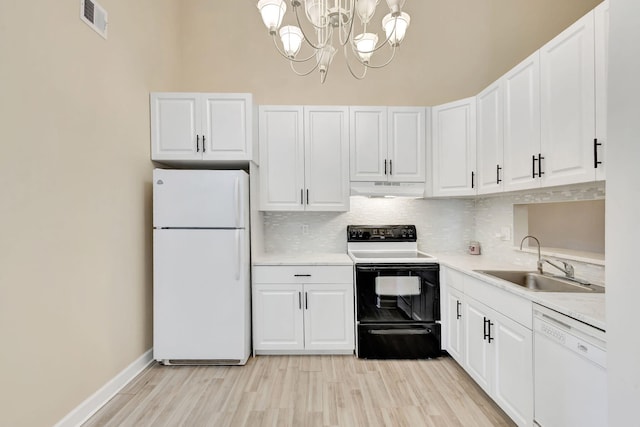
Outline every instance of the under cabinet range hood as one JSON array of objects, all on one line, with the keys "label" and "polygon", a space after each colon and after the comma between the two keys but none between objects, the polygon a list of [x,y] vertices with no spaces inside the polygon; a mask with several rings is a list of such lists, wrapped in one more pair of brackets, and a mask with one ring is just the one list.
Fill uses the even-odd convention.
[{"label": "under cabinet range hood", "polygon": [[353,196],[376,197],[394,197],[417,198],[423,198],[425,195],[425,184],[421,182],[388,182],[384,181],[366,182],[358,182],[352,181],[350,184],[351,188],[350,195]]}]

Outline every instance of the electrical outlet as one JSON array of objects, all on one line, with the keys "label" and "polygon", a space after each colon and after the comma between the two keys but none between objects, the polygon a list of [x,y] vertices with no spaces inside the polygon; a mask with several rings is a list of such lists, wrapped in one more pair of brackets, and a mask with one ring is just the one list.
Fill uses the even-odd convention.
[{"label": "electrical outlet", "polygon": [[511,240],[511,229],[508,225],[507,227],[502,227],[501,230],[501,238],[503,241],[507,241]]},{"label": "electrical outlet", "polygon": [[301,229],[302,235],[308,235],[309,233],[309,225],[307,224],[303,224],[302,226],[301,224]]}]

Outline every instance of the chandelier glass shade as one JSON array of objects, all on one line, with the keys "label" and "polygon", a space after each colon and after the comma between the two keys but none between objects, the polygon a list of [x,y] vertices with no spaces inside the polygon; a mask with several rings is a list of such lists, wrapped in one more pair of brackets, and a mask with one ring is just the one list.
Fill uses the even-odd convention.
[{"label": "chandelier glass shade", "polygon": [[[401,10],[406,0],[385,0],[390,11],[381,19],[381,28],[384,32],[384,39],[381,43],[372,23],[380,0],[289,0],[293,12],[287,15],[287,0],[258,0],[257,5],[264,23],[273,39],[278,52],[290,61],[291,68],[297,75],[306,76],[318,69],[320,75],[320,79],[323,84],[334,56],[338,49],[342,48],[349,71],[356,79],[363,79],[368,68],[380,68],[386,66],[393,60],[396,50],[403,40],[410,23],[410,16]],[[384,62],[377,64],[372,63],[371,58],[387,44],[390,48],[390,53]],[[304,71],[298,71],[296,66],[302,63],[309,63]],[[362,71],[358,74],[351,64],[356,62]],[[293,23],[281,26],[286,17]],[[308,53],[301,54],[305,49]],[[302,20],[307,20],[303,26]]]}]

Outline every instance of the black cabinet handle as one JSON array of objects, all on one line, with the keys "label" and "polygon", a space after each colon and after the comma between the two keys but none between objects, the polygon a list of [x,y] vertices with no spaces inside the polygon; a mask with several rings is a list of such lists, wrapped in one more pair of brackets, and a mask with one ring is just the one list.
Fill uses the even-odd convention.
[{"label": "black cabinet handle", "polygon": [[301,292],[298,292],[298,296],[299,308],[301,311],[302,307],[302,301]]},{"label": "black cabinet handle", "polygon": [[201,151],[200,150],[199,145],[199,135],[197,135],[197,152]]},{"label": "black cabinet handle", "polygon": [[489,333],[487,332],[487,328],[489,320],[485,317],[483,317],[483,333],[484,335],[483,340],[485,340],[489,337]]},{"label": "black cabinet handle", "polygon": [[532,155],[532,178],[536,178],[536,165],[535,167],[536,161],[536,156],[534,155]]},{"label": "black cabinet handle", "polygon": [[309,191],[307,188],[306,193],[306,202],[308,206],[309,203]]},{"label": "black cabinet handle", "polygon": [[384,174],[387,175],[387,159],[385,159],[384,162]]},{"label": "black cabinet handle", "polygon": [[602,162],[600,161],[598,161],[598,146],[600,146],[603,144],[598,142],[597,138],[595,138],[594,141],[593,152],[594,150],[594,168],[598,169],[598,165],[602,164]]},{"label": "black cabinet handle", "polygon": [[308,294],[309,293],[305,292],[305,310],[308,310]]},{"label": "black cabinet handle", "polygon": [[498,164],[496,169],[497,177],[496,183],[499,184],[503,181],[500,178],[500,172],[502,168],[501,168]]},{"label": "black cabinet handle", "polygon": [[294,274],[294,277],[311,277],[311,274]]},{"label": "black cabinet handle", "polygon": [[300,204],[303,205],[304,203],[303,189],[301,189],[300,192]]},{"label": "black cabinet handle", "polygon": [[475,177],[475,173],[473,170],[471,173],[471,188],[473,189],[475,185],[474,183]]},{"label": "black cabinet handle", "polygon": [[538,170],[539,170],[538,174],[539,178],[540,176],[541,178],[544,173],[542,170],[542,160],[546,158],[542,156],[540,152],[539,154],[538,159]]},{"label": "black cabinet handle", "polygon": [[203,134],[202,143],[202,151],[204,154],[206,145],[205,142],[206,136],[204,135]]},{"label": "black cabinet handle", "polygon": [[491,327],[495,324],[491,322],[490,321],[489,319],[488,324],[488,343],[492,343],[490,342],[494,340],[494,339],[491,335]]},{"label": "black cabinet handle", "polygon": [[392,160],[389,160],[389,175],[392,175]]},{"label": "black cabinet handle", "polygon": [[457,300],[456,313],[456,318],[459,319],[461,318],[460,308],[461,304],[459,300]]}]

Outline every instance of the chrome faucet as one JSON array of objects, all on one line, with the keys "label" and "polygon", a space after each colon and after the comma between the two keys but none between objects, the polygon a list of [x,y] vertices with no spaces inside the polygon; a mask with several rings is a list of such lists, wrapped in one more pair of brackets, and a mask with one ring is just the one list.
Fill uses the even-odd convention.
[{"label": "chrome faucet", "polygon": [[520,249],[522,250],[523,244],[526,239],[530,238],[536,241],[538,248],[538,255],[537,268],[539,273],[543,275],[543,266],[545,262],[549,264],[559,270],[563,272],[565,278],[581,282],[583,281],[574,278],[574,267],[570,264],[564,261],[559,261],[564,265],[562,267],[548,259],[544,258],[541,258],[541,253],[540,244],[539,240],[535,237],[531,235],[526,235],[522,240],[520,245]]},{"label": "chrome faucet", "polygon": [[539,240],[535,237],[531,235],[526,235],[521,241],[520,246],[520,250],[522,250],[523,244],[526,239],[529,238],[533,239],[537,243],[538,251],[538,255],[537,268],[539,273],[543,275],[543,261],[541,258],[541,253],[540,244]]}]

